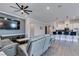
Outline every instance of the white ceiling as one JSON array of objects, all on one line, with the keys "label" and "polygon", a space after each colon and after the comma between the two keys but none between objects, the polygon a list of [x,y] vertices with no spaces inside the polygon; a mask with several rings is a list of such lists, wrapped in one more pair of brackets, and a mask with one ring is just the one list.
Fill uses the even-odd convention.
[{"label": "white ceiling", "polygon": [[[26,4],[23,5],[29,5],[29,8],[27,8],[33,11],[33,12],[29,14],[31,15],[27,16],[35,19],[38,20],[45,22],[54,22],[52,21],[57,19],[56,18],[60,19],[61,20],[66,20],[66,16],[69,16],[69,19],[72,19],[74,17],[78,17],[79,19],[79,4],[75,3],[71,4],[73,3],[69,4],[67,3],[63,4],[65,3],[61,4],[62,3],[58,4],[60,3],[55,4],[57,3],[30,3]],[[10,13],[21,16],[21,17],[25,17],[28,15],[26,14],[23,15],[19,12],[14,12],[15,9],[14,9],[9,6],[13,6],[17,7],[16,4],[12,3],[7,3],[9,4],[5,3],[0,3],[0,11],[4,11]],[[46,6],[49,6],[50,8],[50,10],[46,10]],[[63,6],[59,8],[58,5],[62,5]]]}]

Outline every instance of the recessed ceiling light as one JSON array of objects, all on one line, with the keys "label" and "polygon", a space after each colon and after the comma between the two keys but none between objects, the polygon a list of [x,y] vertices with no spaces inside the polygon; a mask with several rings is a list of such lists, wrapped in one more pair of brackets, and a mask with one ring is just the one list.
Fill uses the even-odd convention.
[{"label": "recessed ceiling light", "polygon": [[46,10],[50,10],[50,6],[46,6]]}]

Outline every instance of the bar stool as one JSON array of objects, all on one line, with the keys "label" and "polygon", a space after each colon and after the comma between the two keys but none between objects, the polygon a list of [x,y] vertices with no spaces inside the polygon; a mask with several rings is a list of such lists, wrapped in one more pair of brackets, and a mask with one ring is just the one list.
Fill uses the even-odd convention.
[{"label": "bar stool", "polygon": [[71,41],[73,42],[73,32],[70,32]]},{"label": "bar stool", "polygon": [[65,41],[69,41],[68,40],[69,35],[68,37],[69,33],[68,31],[67,31],[64,32],[65,37]]},{"label": "bar stool", "polygon": [[78,35],[77,37],[76,32],[73,32],[73,36],[72,34],[73,38],[73,42],[78,42]]},{"label": "bar stool", "polygon": [[68,32],[70,33],[67,35],[67,41],[72,41],[72,36],[69,34],[72,32]]},{"label": "bar stool", "polygon": [[63,31],[58,31],[59,39],[60,40],[61,40],[62,32]]},{"label": "bar stool", "polygon": [[54,41],[56,40],[56,31],[54,31],[52,36],[50,37],[55,40]]},{"label": "bar stool", "polygon": [[56,37],[55,35],[56,40],[59,40],[59,35],[57,30],[56,33]]},{"label": "bar stool", "polygon": [[61,40],[65,40],[64,30],[63,32],[62,30]]}]

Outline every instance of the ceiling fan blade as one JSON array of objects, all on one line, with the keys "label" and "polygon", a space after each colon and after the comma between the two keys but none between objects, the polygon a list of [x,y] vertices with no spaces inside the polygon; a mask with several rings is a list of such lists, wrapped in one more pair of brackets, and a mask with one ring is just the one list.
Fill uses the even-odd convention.
[{"label": "ceiling fan blade", "polygon": [[24,12],[27,13],[29,16],[29,13],[28,12]]},{"label": "ceiling fan blade", "polygon": [[17,12],[21,10],[19,9],[20,10],[16,10],[13,12]]},{"label": "ceiling fan blade", "polygon": [[26,6],[24,9],[28,8],[30,6]]},{"label": "ceiling fan blade", "polygon": [[20,8],[21,10],[21,8],[17,2],[16,5]]},{"label": "ceiling fan blade", "polygon": [[17,9],[19,9],[13,6],[10,6],[12,8]]},{"label": "ceiling fan blade", "polygon": [[29,12],[33,12],[30,10],[25,10],[25,11]]}]

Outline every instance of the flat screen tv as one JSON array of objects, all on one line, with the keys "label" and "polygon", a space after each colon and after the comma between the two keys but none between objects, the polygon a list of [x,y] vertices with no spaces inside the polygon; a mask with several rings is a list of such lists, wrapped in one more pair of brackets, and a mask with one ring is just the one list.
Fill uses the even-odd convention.
[{"label": "flat screen tv", "polygon": [[9,19],[5,20],[2,18],[0,18],[0,29],[12,30],[16,30],[20,29],[20,21],[16,20],[13,20]]}]

